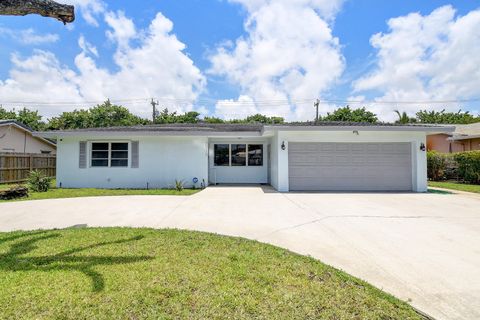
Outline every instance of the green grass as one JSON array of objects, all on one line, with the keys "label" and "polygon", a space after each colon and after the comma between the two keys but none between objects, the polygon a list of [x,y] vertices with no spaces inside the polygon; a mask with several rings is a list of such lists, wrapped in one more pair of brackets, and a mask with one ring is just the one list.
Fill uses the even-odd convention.
[{"label": "green grass", "polygon": [[280,248],[249,240],[190,231],[119,228],[98,228],[24,232],[0,233],[0,318],[5,319],[377,319],[422,319],[409,305],[361,281],[311,258],[295,254]]},{"label": "green grass", "polygon": [[448,189],[461,191],[477,193],[480,193],[480,185],[475,185],[462,183],[452,182],[445,182],[429,181],[429,186],[431,187],[435,187]]},{"label": "green grass", "polygon": [[[53,188],[46,192],[29,192],[29,196],[30,197],[12,200],[0,200],[0,202],[14,201],[37,200],[45,199],[68,198],[82,197],[105,196],[135,195],[190,195],[199,192],[199,188],[195,190],[191,189],[185,189],[179,192],[173,189],[148,189],[150,190],[142,189],[97,189],[93,188],[71,189],[66,189],[64,188],[58,189],[54,187],[55,183],[53,181]],[[0,185],[0,190],[14,186],[12,185]]]}]

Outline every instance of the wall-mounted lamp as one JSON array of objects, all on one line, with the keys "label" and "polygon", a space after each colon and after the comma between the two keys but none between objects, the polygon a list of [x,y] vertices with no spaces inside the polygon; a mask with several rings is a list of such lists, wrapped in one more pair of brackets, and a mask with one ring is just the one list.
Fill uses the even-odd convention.
[{"label": "wall-mounted lamp", "polygon": [[359,135],[359,133],[356,129],[355,131],[354,129],[353,134],[358,135]]},{"label": "wall-mounted lamp", "polygon": [[421,151],[425,151],[426,149],[426,147],[424,143],[421,143],[420,145],[420,149]]},{"label": "wall-mounted lamp", "polygon": [[286,148],[285,142],[283,141],[282,140],[281,149],[283,150],[287,149]]}]

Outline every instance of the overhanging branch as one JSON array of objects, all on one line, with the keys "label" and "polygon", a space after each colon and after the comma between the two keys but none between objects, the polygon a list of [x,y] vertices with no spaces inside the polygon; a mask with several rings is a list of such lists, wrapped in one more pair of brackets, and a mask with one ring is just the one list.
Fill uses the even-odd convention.
[{"label": "overhanging branch", "polygon": [[74,6],[70,5],[60,4],[54,1],[48,0],[0,0],[0,15],[11,15],[22,16],[30,14],[38,14],[42,16],[54,18],[63,22],[64,24],[73,22],[75,18],[74,11]]}]

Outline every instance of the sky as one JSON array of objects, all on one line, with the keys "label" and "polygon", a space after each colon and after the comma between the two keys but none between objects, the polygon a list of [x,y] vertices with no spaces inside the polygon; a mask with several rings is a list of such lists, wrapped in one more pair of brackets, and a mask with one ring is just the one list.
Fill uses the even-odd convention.
[{"label": "sky", "polygon": [[7,108],[26,106],[38,110],[46,119],[72,109],[88,108],[107,99],[127,107],[136,114],[146,117],[151,115],[150,99],[158,100],[160,108],[178,112],[197,111],[204,116],[214,116],[227,119],[240,118],[256,113],[284,117],[289,121],[312,120],[315,116],[314,101],[319,98],[321,115],[343,106],[364,107],[376,113],[382,121],[393,121],[396,117],[394,110],[404,111],[413,116],[418,109],[456,111],[460,109],[477,114],[480,108],[480,0],[461,0],[452,2],[436,0],[409,1],[399,0],[170,0],[145,1],[59,0],[76,6],[76,21],[65,26],[57,20],[33,15],[22,17],[0,16],[0,105]]}]

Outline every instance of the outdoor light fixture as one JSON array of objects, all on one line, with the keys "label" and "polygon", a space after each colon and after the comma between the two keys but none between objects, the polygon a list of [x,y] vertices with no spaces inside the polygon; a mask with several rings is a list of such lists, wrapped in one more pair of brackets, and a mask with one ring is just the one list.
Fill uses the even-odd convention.
[{"label": "outdoor light fixture", "polygon": [[424,143],[421,143],[420,145],[420,149],[421,151],[425,151],[426,149],[426,147]]},{"label": "outdoor light fixture", "polygon": [[281,149],[283,150],[287,149],[286,148],[285,142],[283,141],[282,140]]}]

